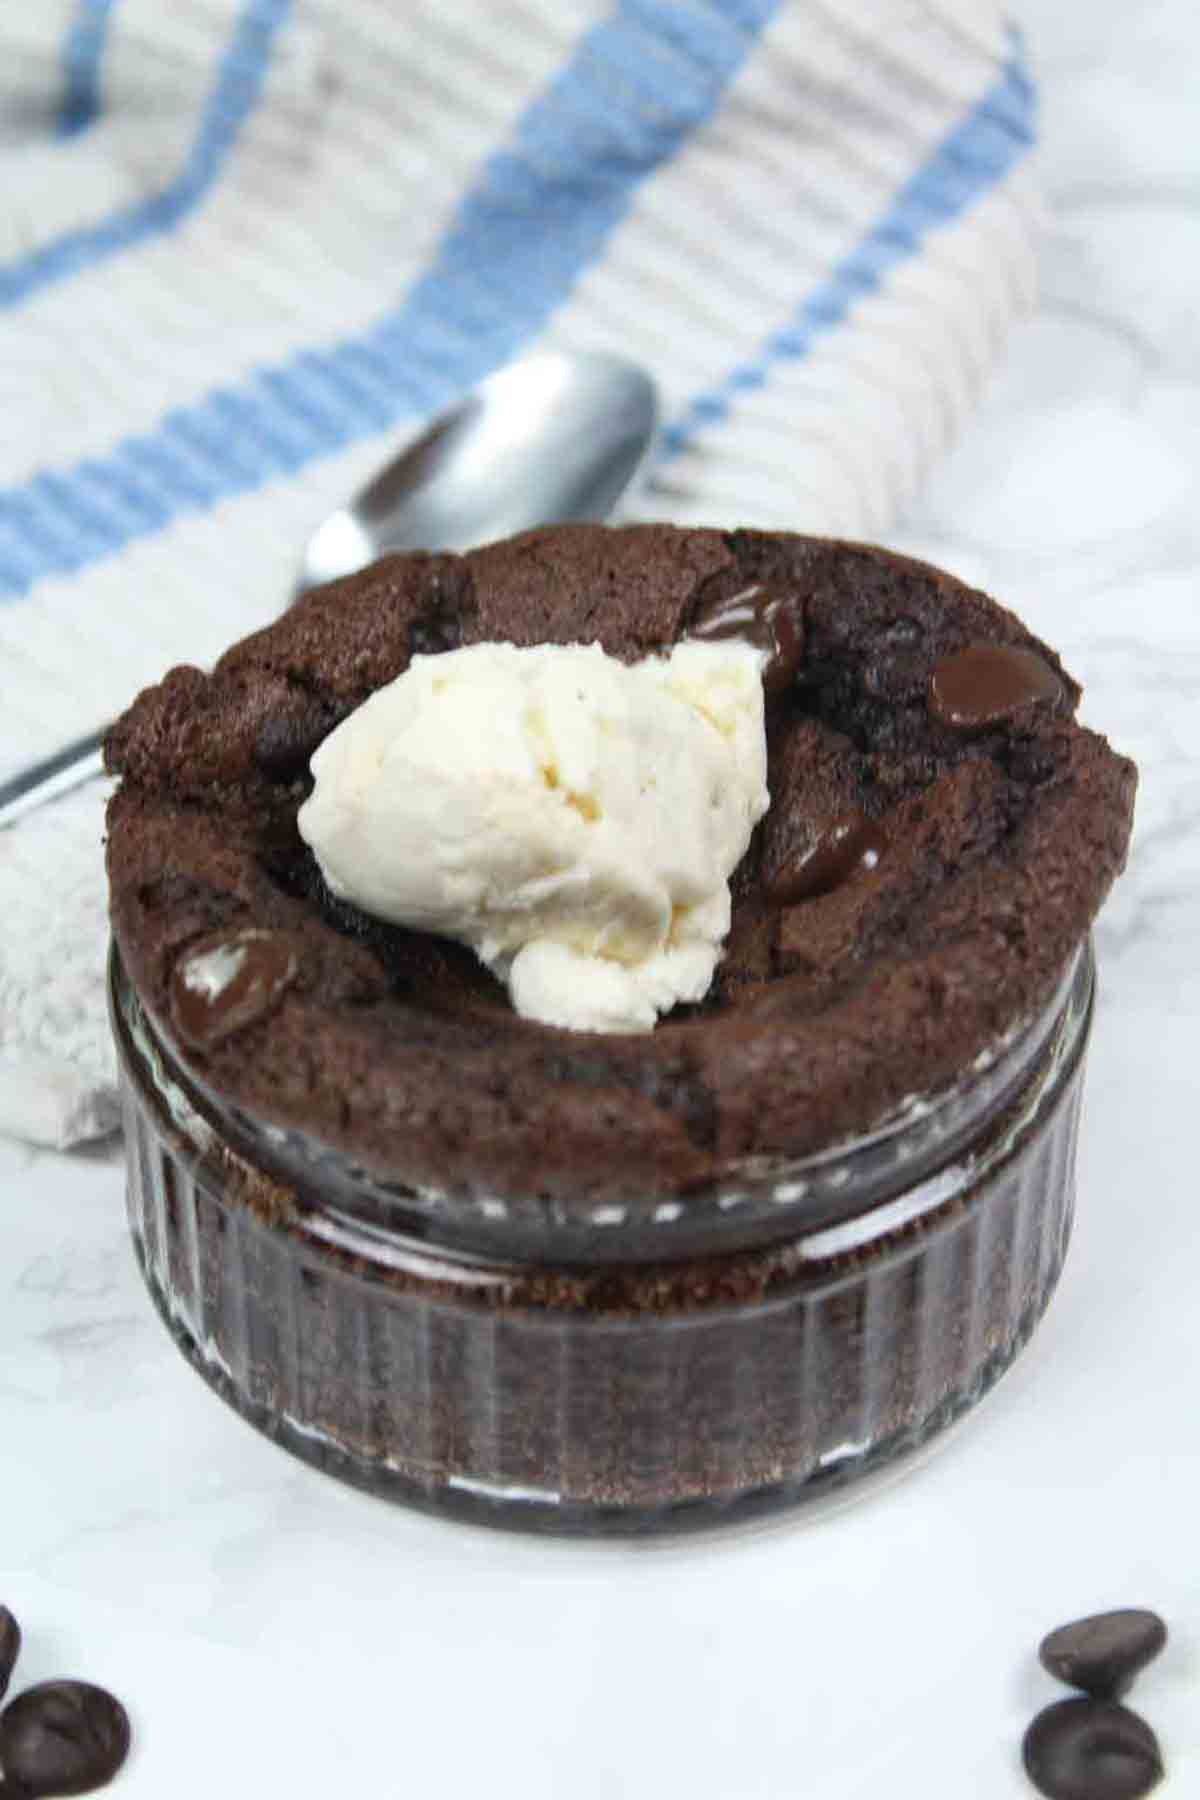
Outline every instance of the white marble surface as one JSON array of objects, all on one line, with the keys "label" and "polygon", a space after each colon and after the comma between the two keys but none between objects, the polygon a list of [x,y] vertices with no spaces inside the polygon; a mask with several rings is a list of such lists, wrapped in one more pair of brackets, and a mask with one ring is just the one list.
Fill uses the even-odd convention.
[{"label": "white marble surface", "polygon": [[703,1800],[910,1794],[1004,1800],[1029,1793],[1017,1760],[1023,1725],[1055,1692],[1031,1654],[1043,1629],[1079,1612],[1125,1602],[1156,1605],[1172,1623],[1172,1644],[1137,1693],[1169,1756],[1169,1794],[1200,1792],[1200,1576],[1194,1549],[1200,1454],[1195,1308],[1200,1232],[1191,1128],[1200,1099],[1200,310],[1200,134],[1196,127],[1200,29],[1191,0],[1129,8],[1022,4],[1044,85],[1045,179],[1052,206],[1041,308],[964,442],[898,540],[987,585],[1058,645],[1087,688],[1085,715],[1142,764],[1134,860],[1099,929],[1102,988],[1082,1134],[1078,1230],[1059,1294],[1031,1347],[981,1411],[912,1476],[818,1522],[668,1548],[544,1545],[426,1521],[340,1489],[261,1440],[213,1398],[168,1343],[136,1276],[123,1220],[121,1168],[106,1153],[62,1158],[0,1143],[0,1593],[26,1624],[23,1681],[71,1671],[110,1683],[131,1702],[139,1743],[118,1791],[129,1800],[253,1794],[480,1792],[526,1800],[684,1794]]}]

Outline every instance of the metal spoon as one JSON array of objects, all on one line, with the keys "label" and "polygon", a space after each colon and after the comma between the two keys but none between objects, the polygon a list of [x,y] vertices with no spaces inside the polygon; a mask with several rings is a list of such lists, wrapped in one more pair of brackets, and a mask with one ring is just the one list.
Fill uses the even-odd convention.
[{"label": "metal spoon", "polygon": [[[636,365],[610,354],[555,352],[533,353],[490,376],[434,421],[345,506],[320,525],[305,548],[293,599],[313,586],[359,569],[390,550],[464,550],[539,524],[604,519],[635,476],[652,442],[657,422],[657,395],[652,379]],[[102,771],[102,731],[87,735],[0,785],[0,827]]]},{"label": "metal spoon", "polygon": [[609,355],[545,352],[502,368],[438,418],[343,509],[329,517],[309,541],[301,566],[299,591],[361,568],[387,550],[465,550],[539,524],[599,520],[607,516],[641,464],[656,429],[657,405],[654,384],[638,366]]}]

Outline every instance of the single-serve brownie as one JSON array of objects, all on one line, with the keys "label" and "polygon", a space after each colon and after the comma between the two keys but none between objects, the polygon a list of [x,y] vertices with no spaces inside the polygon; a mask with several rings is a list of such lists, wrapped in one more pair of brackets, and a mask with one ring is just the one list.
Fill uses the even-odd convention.
[{"label": "single-serve brownie", "polygon": [[[912,1096],[940,1092],[1010,1030],[1046,1006],[1126,855],[1135,781],[1133,766],[1073,718],[1080,691],[1052,651],[995,602],[932,567],[874,548],[789,534],[562,525],[458,556],[402,555],[307,595],[276,623],[233,646],[210,673],[179,667],[138,698],[107,738],[107,766],[123,778],[110,806],[108,857],[115,939],[142,1000],[203,1084],[259,1120],[298,1127],[386,1176],[451,1192],[531,1195],[595,1204],[647,1193],[676,1196],[867,1132]],[[775,650],[767,713],[771,806],[733,880],[733,925],[711,994],[640,1036],[572,1033],[518,1018],[499,983],[460,945],[377,921],[330,895],[296,826],[312,751],[342,718],[420,655],[496,639],[524,645],[594,641],[626,661],[742,622]],[[192,957],[240,945],[239,974],[214,1000],[180,977]]]}]

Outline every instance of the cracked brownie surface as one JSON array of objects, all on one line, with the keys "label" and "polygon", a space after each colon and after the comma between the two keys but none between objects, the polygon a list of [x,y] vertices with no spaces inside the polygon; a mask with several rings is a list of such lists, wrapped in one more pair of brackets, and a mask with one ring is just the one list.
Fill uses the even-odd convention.
[{"label": "cracked brownie surface", "polygon": [[[1052,652],[995,602],[931,567],[865,546],[782,534],[562,525],[461,556],[397,556],[306,596],[277,622],[229,649],[211,674],[181,667],[141,695],[108,736],[107,763],[123,779],[109,807],[108,861],[115,937],[140,994],[189,1067],[210,1089],[265,1120],[298,1126],[394,1179],[460,1191],[535,1194],[590,1203],[702,1187],[760,1159],[800,1157],[871,1127],[909,1096],[945,1088],[987,1046],[1046,1002],[1125,859],[1135,784],[1134,767],[1072,717],[1080,692]],[[733,926],[710,995],[640,1036],[571,1033],[518,1018],[499,983],[460,945],[377,921],[330,895],[295,826],[313,749],[345,715],[420,655],[496,639],[523,645],[593,641],[628,661],[710,628],[748,595],[765,615],[787,617],[788,678],[767,694],[770,807],[733,879]],[[226,956],[235,948],[241,972],[220,1009],[193,1004],[179,977],[193,959]]]}]

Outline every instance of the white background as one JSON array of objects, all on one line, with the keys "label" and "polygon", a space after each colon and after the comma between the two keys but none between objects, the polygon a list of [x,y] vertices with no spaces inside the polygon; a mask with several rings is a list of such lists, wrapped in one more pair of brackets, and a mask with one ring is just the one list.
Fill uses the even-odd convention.
[{"label": "white background", "polygon": [[108,1683],[130,1703],[138,1747],[117,1791],[128,1800],[199,1800],[210,1795],[370,1793],[719,1800],[890,1795],[1018,1800],[1020,1736],[1034,1710],[1057,1695],[1033,1656],[1041,1633],[1070,1616],[1114,1605],[1151,1604],[1169,1619],[1172,1642],[1135,1697],[1164,1742],[1171,1794],[1200,1793],[1200,1437],[1195,1116],[1200,1109],[1200,311],[1199,27],[1191,2],[1139,6],[1021,6],[1043,90],[1044,180],[1053,207],[1041,303],[974,424],[896,540],[989,587],[1060,649],[1087,687],[1084,714],[1143,768],[1134,860],[1100,928],[1101,991],[1082,1128],[1077,1232],[1059,1293],[1030,1348],[983,1407],[911,1475],[819,1519],[668,1547],[549,1545],[428,1521],[339,1488],[260,1439],[212,1397],[170,1345],[136,1276],[124,1222],[121,1167],[110,1153],[59,1158],[0,1142],[0,1591],[27,1631],[18,1684],[69,1672]]}]

